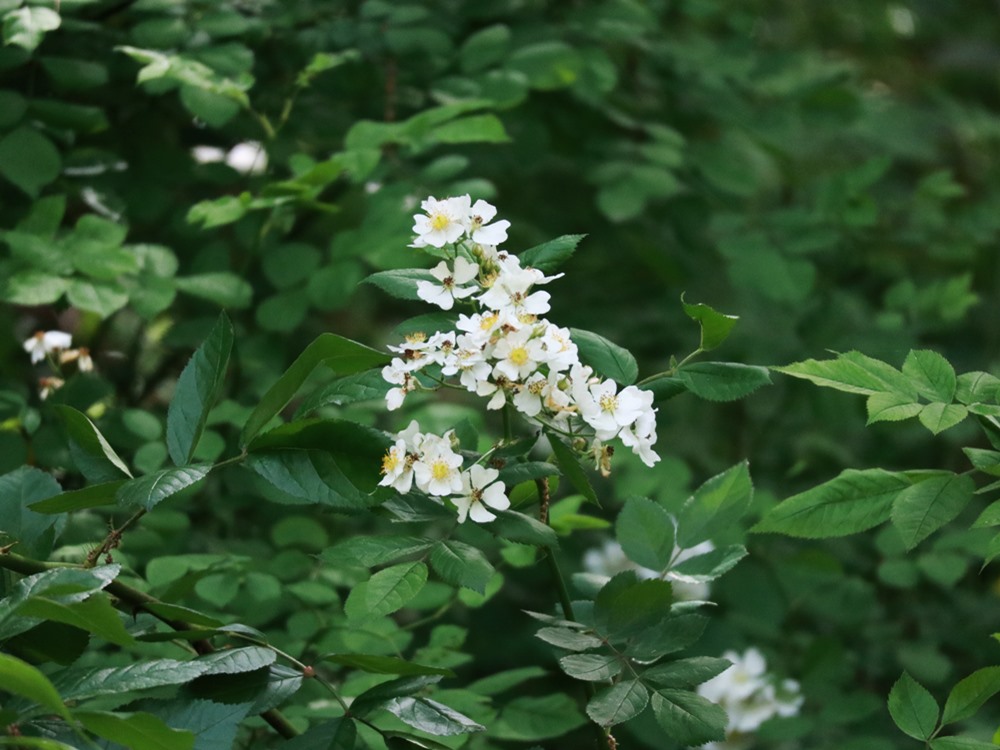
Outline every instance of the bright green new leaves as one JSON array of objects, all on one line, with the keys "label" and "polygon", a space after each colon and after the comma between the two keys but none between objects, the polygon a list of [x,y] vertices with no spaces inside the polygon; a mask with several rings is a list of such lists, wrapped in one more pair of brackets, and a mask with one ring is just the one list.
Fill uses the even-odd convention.
[{"label": "bright green new leaves", "polygon": [[639,715],[646,707],[649,702],[649,690],[638,680],[633,679],[621,681],[600,691],[588,703],[586,710],[588,715],[595,723],[608,727],[627,721]]},{"label": "bright green new leaves", "polygon": [[919,421],[935,435],[960,423],[968,416],[969,410],[965,406],[957,404],[948,404],[936,402],[923,406],[918,415]]},{"label": "bright green new leaves", "polygon": [[3,17],[3,41],[5,45],[16,45],[30,51],[34,50],[41,42],[46,32],[59,28],[61,21],[60,15],[54,10],[43,7],[26,7],[8,11]]},{"label": "bright green new leaves", "polygon": [[386,354],[332,333],[324,333],[315,339],[299,356],[279,379],[264,395],[257,406],[248,418],[240,437],[240,444],[245,447],[289,402],[316,367],[323,363],[337,375],[349,375],[387,364],[390,359]]},{"label": "bright green new leaves", "polygon": [[994,666],[978,670],[955,685],[946,701],[941,721],[942,725],[961,721],[974,715],[983,704],[1000,691],[1000,667]]},{"label": "bright green new leaves", "polygon": [[377,572],[367,581],[358,585],[352,590],[344,604],[344,609],[349,618],[357,620],[384,616],[399,610],[417,595],[427,582],[428,570],[425,564],[419,561],[398,564]]},{"label": "bright green new leaves", "polygon": [[975,491],[975,484],[970,476],[949,474],[930,478],[904,489],[894,500],[891,512],[892,523],[899,530],[908,550],[912,548],[932,533],[956,517],[971,500]]},{"label": "bright green new leaves", "polygon": [[586,235],[564,235],[524,251],[519,256],[522,266],[536,268],[547,274],[554,272],[567,260],[571,257],[579,243],[584,239]]},{"label": "bright green new leaves", "polygon": [[57,714],[67,720],[71,719],[69,713],[59,693],[46,676],[36,668],[21,660],[0,652],[0,684],[4,691],[23,697]]},{"label": "bright green new leaves", "polygon": [[176,386],[176,390],[168,408],[166,435],[169,454],[176,466],[189,464],[203,430],[210,410],[220,396],[233,344],[233,328],[227,316],[223,313],[204,342],[197,350],[182,372]]},{"label": "bright green new leaves", "polygon": [[862,471],[847,469],[834,479],[785,500],[768,512],[761,521],[752,528],[752,532],[776,532],[804,538],[824,538],[848,535],[869,529],[888,520],[895,500],[912,482],[903,474],[874,469]]},{"label": "bright green new leaves", "polygon": [[160,719],[148,713],[116,713],[100,711],[78,711],[73,714],[88,731],[134,750],[190,750],[194,747],[195,737],[191,732],[172,729]]},{"label": "bright green new leaves", "polygon": [[125,482],[118,487],[114,496],[118,503],[126,506],[141,507],[148,511],[164,500],[184,490],[205,478],[212,469],[212,464],[199,464],[170,469],[165,469],[155,473]]},{"label": "bright green new leaves", "polygon": [[932,402],[950,403],[955,396],[957,384],[957,377],[953,367],[944,357],[934,351],[926,350],[913,350],[908,355],[902,367],[902,371],[921,395]]},{"label": "bright green new leaves", "polygon": [[937,726],[939,714],[939,707],[931,694],[905,671],[890,691],[888,702],[888,708],[894,722],[904,733],[918,740],[928,740]]},{"label": "bright green new leaves", "polygon": [[781,367],[770,368],[791,376],[808,380],[818,385],[857,394],[870,395],[877,393],[892,392],[916,395],[916,390],[908,377],[892,366],[855,351],[842,354],[832,360],[810,360]]},{"label": "bright green new leaves", "polygon": [[635,382],[638,376],[638,365],[633,355],[626,349],[593,332],[571,328],[570,331],[573,342],[577,345],[581,361],[591,366],[597,374],[609,378],[622,385],[629,385]]},{"label": "bright green new leaves", "polygon": [[715,349],[725,341],[738,321],[738,316],[719,313],[711,307],[702,303],[691,304],[684,301],[682,296],[682,305],[685,313],[693,320],[699,323],[701,332],[699,350],[705,352]]},{"label": "bright green new leaves", "polygon": [[711,478],[698,488],[686,502],[678,515],[676,541],[679,546],[685,549],[692,547],[737,522],[747,512],[753,497],[753,488],[747,462],[742,462]]},{"label": "bright green new leaves", "polygon": [[661,572],[670,564],[674,550],[674,523],[669,513],[662,506],[648,499],[636,497],[628,500],[616,519],[615,530],[616,538],[629,559],[641,566]]},{"label": "bright green new leaves", "polygon": [[655,717],[662,729],[684,746],[695,746],[711,741],[724,741],[727,718],[724,710],[701,696],[688,690],[668,689],[660,689],[651,696],[650,703]]}]

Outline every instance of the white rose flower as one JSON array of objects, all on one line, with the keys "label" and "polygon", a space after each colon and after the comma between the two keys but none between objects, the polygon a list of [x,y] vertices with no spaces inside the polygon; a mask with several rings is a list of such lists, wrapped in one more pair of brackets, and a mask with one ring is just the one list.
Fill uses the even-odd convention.
[{"label": "white rose flower", "polygon": [[504,510],[510,507],[510,502],[505,493],[504,483],[496,481],[499,474],[498,470],[475,464],[461,476],[461,495],[451,498],[458,510],[458,521],[463,524],[467,517],[478,523],[485,523],[495,519],[496,515],[487,509]]},{"label": "white rose flower", "polygon": [[70,333],[54,330],[52,331],[38,331],[30,338],[23,342],[23,349],[30,355],[32,364],[40,362],[49,354],[62,350],[70,348],[73,339]]}]

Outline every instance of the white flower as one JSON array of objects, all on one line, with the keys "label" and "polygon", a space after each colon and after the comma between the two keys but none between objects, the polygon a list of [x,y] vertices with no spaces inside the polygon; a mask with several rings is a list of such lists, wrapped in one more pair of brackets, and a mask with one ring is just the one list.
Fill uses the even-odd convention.
[{"label": "white flower", "polygon": [[391,486],[399,492],[404,494],[409,492],[412,486],[414,476],[413,469],[413,461],[407,450],[407,441],[403,439],[397,439],[394,445],[388,450],[383,458],[381,470],[383,477],[378,486]]},{"label": "white flower", "polygon": [[411,373],[412,368],[399,358],[393,358],[388,366],[383,367],[381,373],[383,378],[386,382],[399,386],[386,392],[387,409],[391,411],[401,407],[405,398],[406,394],[416,389],[417,385],[414,377]]},{"label": "white flower", "polygon": [[577,401],[582,417],[595,431],[598,437],[605,440],[615,437],[623,427],[630,425],[637,420],[647,407],[644,392],[651,397],[653,393],[641,391],[634,386],[630,386],[617,393],[617,384],[609,379],[601,383],[578,389]]},{"label": "white flower", "polygon": [[23,349],[31,355],[31,362],[34,364],[44,359],[47,355],[60,350],[68,349],[72,343],[72,334],[54,330],[45,332],[39,331],[23,343]]},{"label": "white flower", "polygon": [[267,155],[261,143],[254,141],[246,141],[236,145],[226,154],[225,159],[226,164],[237,172],[247,175],[256,175],[265,172],[268,164]]},{"label": "white flower", "polygon": [[44,400],[55,391],[62,387],[66,383],[63,379],[56,377],[44,377],[39,379],[39,396],[41,400]]},{"label": "white flower", "polygon": [[417,235],[411,247],[422,247],[429,245],[439,248],[455,242],[465,233],[469,215],[471,199],[466,195],[440,200],[430,197],[421,202],[421,208],[426,213],[414,215],[414,224],[412,229]]},{"label": "white flower", "polygon": [[448,310],[452,308],[456,299],[462,299],[470,296],[480,290],[477,286],[460,286],[474,280],[479,272],[479,266],[468,261],[464,258],[458,257],[455,261],[454,270],[449,269],[447,264],[443,261],[429,272],[441,283],[437,284],[423,280],[417,282],[417,294],[420,299]]},{"label": "white flower", "polygon": [[532,348],[529,342],[533,334],[532,330],[528,328],[523,329],[509,333],[497,342],[492,354],[497,361],[494,370],[495,374],[503,376],[512,381],[520,380],[537,370],[538,363],[532,356]]},{"label": "white flower", "polygon": [[550,371],[564,371],[579,363],[577,346],[572,342],[569,330],[554,325],[543,320],[544,327],[543,334],[538,340],[540,348],[538,359],[548,365]]},{"label": "white flower", "polygon": [[467,517],[478,523],[485,523],[495,519],[496,515],[490,512],[487,507],[497,510],[504,510],[510,507],[510,502],[505,493],[504,483],[495,481],[500,473],[496,469],[488,468],[475,464],[467,472],[463,472],[461,478],[461,495],[451,498],[458,510],[458,521],[463,524]]},{"label": "white flower", "polygon": [[518,388],[512,400],[515,407],[526,416],[533,417],[541,412],[546,387],[548,383],[548,378],[540,372],[534,372]]},{"label": "white flower", "polygon": [[88,348],[84,347],[76,349],[69,349],[62,351],[59,357],[60,364],[66,364],[76,361],[79,372],[90,372],[94,370],[94,364]]},{"label": "white flower", "polygon": [[429,440],[438,436],[426,435],[421,446],[422,453],[413,465],[413,469],[417,486],[420,490],[439,497],[452,494],[462,489],[461,471],[462,457],[451,450],[449,442],[443,439]]},{"label": "white flower", "polygon": [[505,319],[499,312],[490,312],[482,314],[477,313],[471,316],[460,314],[456,325],[457,329],[466,332],[475,345],[483,346],[490,340],[493,334],[503,326]]},{"label": "white flower", "polygon": [[193,159],[200,164],[221,162],[225,160],[226,156],[226,152],[221,148],[213,146],[203,145],[193,146],[190,153]]},{"label": "white flower", "polygon": [[583,561],[584,568],[589,572],[609,579],[622,572],[633,571],[640,580],[654,579],[659,577],[659,572],[633,563],[625,554],[620,544],[616,541],[608,540],[599,548],[594,548],[587,551],[584,556]]},{"label": "white flower", "polygon": [[498,245],[507,240],[507,230],[511,223],[506,220],[499,221],[493,224],[489,224],[498,212],[495,207],[483,200],[477,200],[470,210],[467,228],[469,235],[473,241],[482,245],[493,246]]},{"label": "white flower", "polygon": [[481,303],[492,310],[506,312],[514,319],[524,315],[542,315],[550,310],[549,300],[551,295],[544,291],[530,292],[533,285],[554,279],[559,276],[546,277],[539,270],[531,268],[521,269],[501,267],[501,271],[488,290],[477,298]]}]

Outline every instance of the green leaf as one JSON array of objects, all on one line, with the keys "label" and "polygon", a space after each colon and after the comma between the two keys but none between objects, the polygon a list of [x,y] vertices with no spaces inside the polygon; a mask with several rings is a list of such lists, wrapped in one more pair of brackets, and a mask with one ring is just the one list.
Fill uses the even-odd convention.
[{"label": "green leaf", "polygon": [[227,316],[223,312],[204,343],[197,350],[180,375],[175,391],[168,408],[166,430],[167,444],[171,458],[176,466],[184,466],[190,462],[205,426],[209,413],[221,394],[233,344],[233,328]]},{"label": "green leaf", "polygon": [[405,676],[426,675],[439,675],[453,677],[455,673],[448,669],[424,665],[402,659],[397,657],[365,654],[327,654],[320,657],[321,660],[331,662],[362,671],[375,674],[389,674]]},{"label": "green leaf", "polygon": [[893,720],[904,733],[918,740],[928,740],[938,725],[939,707],[931,694],[905,671],[890,691],[888,702],[888,709]]},{"label": "green leaf", "polygon": [[115,504],[115,497],[117,491],[127,480],[119,480],[90,486],[77,490],[65,492],[47,499],[32,503],[28,506],[37,513],[50,514],[55,514]]},{"label": "green leaf", "polygon": [[460,50],[460,59],[462,71],[466,73],[473,73],[485,70],[501,61],[506,55],[511,39],[511,32],[508,26],[498,23],[479,30],[467,37]]},{"label": "green leaf", "polygon": [[479,549],[463,543],[452,540],[443,540],[435,544],[430,554],[430,562],[433,569],[447,582],[473,590],[480,594],[485,594],[487,585],[495,572],[494,568]]},{"label": "green leaf", "polygon": [[71,279],[66,292],[67,298],[70,304],[80,309],[97,313],[103,319],[107,318],[125,306],[129,299],[128,295],[122,287],[116,282],[92,281],[79,278]]},{"label": "green leaf", "polygon": [[827,538],[857,533],[878,525],[889,519],[895,499],[913,483],[904,475],[879,469],[859,470],[848,469],[833,479],[783,501],[773,508],[752,528],[751,532],[775,532],[803,538]]},{"label": "green leaf", "polygon": [[0,684],[4,691],[23,697],[47,709],[69,721],[70,715],[58,691],[45,675],[36,668],[21,660],[0,652]]},{"label": "green leaf", "polygon": [[378,617],[390,614],[400,609],[416,596],[427,582],[428,570],[424,563],[418,561],[395,565],[380,571],[372,576],[368,581],[352,589],[344,605],[344,611],[350,619],[362,619]]},{"label": "green leaf", "polygon": [[724,710],[696,693],[684,690],[664,688],[654,692],[651,699],[651,704],[654,716],[662,729],[681,745],[688,746],[700,745],[710,741],[721,741],[725,739],[727,718]]},{"label": "green leaf", "polygon": [[69,406],[59,405],[54,407],[63,420],[70,439],[70,452],[79,470],[91,482],[108,482],[119,480],[123,474],[131,479],[132,475],[127,466],[110,445],[98,429],[85,414]]},{"label": "green leaf", "polygon": [[411,727],[435,736],[451,736],[475,732],[485,731],[485,727],[445,705],[427,698],[416,698],[407,696],[392,699],[385,704],[384,708]]},{"label": "green leaf", "polygon": [[552,645],[571,651],[582,651],[601,646],[603,642],[598,636],[563,627],[546,627],[540,629],[535,635],[540,639]]},{"label": "green leaf", "polygon": [[857,352],[853,351],[838,355],[837,359],[820,361],[812,359],[782,367],[772,367],[771,369],[791,376],[808,380],[818,385],[856,394],[869,395],[881,392],[894,392],[916,400],[917,393],[909,378],[892,366]]},{"label": "green leaf", "polygon": [[908,355],[902,367],[903,374],[907,376],[920,395],[931,401],[950,403],[955,396],[957,385],[957,377],[953,367],[945,358],[936,352],[929,350],[912,350]]},{"label": "green leaf", "polygon": [[29,127],[25,126],[9,133],[0,140],[0,174],[32,197],[36,197],[42,187],[54,181],[59,175],[62,168],[62,162],[59,152],[49,139]]},{"label": "green leaf", "polygon": [[703,483],[685,503],[678,516],[677,522],[676,541],[681,548],[688,549],[722,531],[730,528],[746,514],[753,497],[753,488],[747,462],[743,461]]},{"label": "green leaf", "polygon": [[629,720],[640,714],[646,707],[649,701],[649,690],[638,680],[633,679],[622,681],[614,685],[600,690],[588,703],[586,709],[587,715],[596,723],[602,726],[609,727]]},{"label": "green leaf", "polygon": [[210,464],[199,464],[164,470],[128,481],[119,486],[115,494],[116,501],[122,506],[137,506],[149,511],[164,500],[178,493],[205,478],[214,467]]},{"label": "green leaf", "polygon": [[652,667],[641,673],[640,678],[644,681],[654,683],[660,687],[671,688],[690,689],[711,679],[728,669],[732,664],[728,659],[702,656],[683,659]]},{"label": "green leaf", "polygon": [[525,76],[533,89],[552,90],[572,85],[580,74],[583,62],[578,52],[563,41],[542,41],[519,48],[508,57],[506,67]]},{"label": "green leaf", "polygon": [[5,540],[1,544],[8,544],[16,539],[19,552],[44,558],[49,555],[55,536],[57,518],[41,514],[30,506],[57,495],[61,488],[52,476],[34,467],[23,466],[0,477],[0,539]]},{"label": "green leaf", "polygon": [[417,291],[417,281],[436,281],[428,270],[420,269],[397,269],[374,273],[365,279],[364,283],[372,284],[395,298],[407,300],[420,300]]},{"label": "green leaf", "polygon": [[196,737],[190,732],[170,728],[160,719],[148,713],[116,713],[101,711],[74,711],[74,718],[80,721],[88,731],[134,750],[192,750]]},{"label": "green leaf", "polygon": [[624,386],[634,383],[638,376],[638,365],[634,357],[628,350],[597,334],[586,330],[570,328],[571,339],[578,347],[581,360],[592,367],[597,374],[611,379]]},{"label": "green leaf", "polygon": [[453,120],[438,126],[431,131],[429,138],[430,142],[449,144],[474,143],[505,143],[511,141],[501,120],[495,114],[479,114]]},{"label": "green leaf", "polygon": [[584,724],[586,720],[579,710],[575,701],[564,692],[540,696],[528,695],[515,698],[503,706],[500,715],[490,726],[489,735],[498,739],[528,742],[556,738]]},{"label": "green leaf", "polygon": [[627,500],[616,521],[615,528],[616,538],[629,559],[641,566],[657,571],[662,571],[669,565],[674,551],[674,522],[670,514],[660,505],[646,498],[636,497]]},{"label": "green leaf", "polygon": [[32,597],[18,609],[18,615],[71,625],[93,634],[111,643],[124,646],[134,644],[133,638],[126,630],[118,613],[111,604],[110,599],[106,596],[93,596],[81,602],[65,603],[39,597]]},{"label": "green leaf", "polygon": [[988,742],[968,737],[956,736],[944,737],[934,739],[930,743],[931,750],[994,750],[998,746],[993,742]]},{"label": "green leaf", "polygon": [[573,678],[585,681],[602,681],[612,678],[622,671],[622,660],[615,654],[572,654],[561,658],[559,662],[560,666],[565,673]]},{"label": "green leaf", "polygon": [[494,696],[505,692],[521,685],[525,682],[539,677],[543,677],[549,674],[543,667],[533,666],[510,669],[481,678],[468,685],[469,690],[479,695]]},{"label": "green leaf", "polygon": [[770,376],[766,368],[736,363],[702,362],[685,365],[678,369],[674,376],[686,389],[703,399],[719,402],[738,400],[752,393],[762,386],[771,384]]},{"label": "green leaf", "polygon": [[699,323],[701,332],[699,349],[704,352],[710,351],[716,348],[726,340],[739,319],[737,316],[720,313],[704,303],[690,304],[685,302],[682,295],[682,305],[685,313],[693,320]]},{"label": "green leaf", "polygon": [[388,364],[391,359],[388,355],[332,333],[323,333],[313,341],[264,395],[257,406],[248,418],[240,437],[240,444],[245,447],[259,431],[286,406],[316,367],[322,363],[338,375],[350,375]]},{"label": "green leaf", "polygon": [[398,697],[409,696],[419,692],[429,686],[437,683],[442,679],[440,675],[421,675],[415,676],[402,677],[379,684],[365,691],[355,698],[351,706],[352,714],[364,718],[388,701]]},{"label": "green leaf", "polygon": [[61,21],[60,15],[54,10],[43,7],[25,7],[7,12],[3,18],[3,36],[4,44],[19,46],[30,51],[34,50],[41,42],[46,32],[59,28]]},{"label": "green leaf", "polygon": [[969,409],[961,404],[931,403],[923,407],[919,414],[919,421],[935,435],[960,423],[968,416]]},{"label": "green leaf", "polygon": [[328,405],[344,406],[365,401],[384,400],[387,391],[393,386],[383,379],[380,369],[374,369],[340,378],[308,395],[297,409],[297,415],[303,415]]},{"label": "green leaf", "polygon": [[282,744],[282,750],[356,750],[357,731],[353,720],[347,717],[341,717],[335,719],[324,721],[312,727],[304,733]]},{"label": "green leaf", "polygon": [[892,392],[885,393],[875,393],[868,397],[866,405],[868,416],[868,424],[885,421],[900,421],[917,416],[925,407],[908,396]]},{"label": "green leaf", "polygon": [[286,502],[297,504],[315,504],[346,512],[357,511],[370,507],[379,500],[360,490],[344,472],[343,462],[331,455],[314,450],[285,449],[281,450],[254,452],[245,459],[244,465],[282,493]]},{"label": "green leaf", "polygon": [[603,586],[596,598],[594,606],[594,618],[597,629],[618,641],[638,635],[648,628],[662,629],[663,621],[669,614],[673,598],[670,582],[656,579],[636,581],[633,575],[627,573],[616,576]]},{"label": "green leaf", "polygon": [[436,543],[432,540],[409,536],[382,535],[384,536],[365,535],[351,537],[322,552],[319,557],[326,562],[336,565],[360,565],[371,568],[391,562],[399,558],[422,552],[430,548]]},{"label": "green leaf", "polygon": [[84,699],[174,685],[183,685],[205,673],[207,666],[197,661],[181,661],[170,659],[152,659],[121,667],[99,668],[70,668],[60,671],[55,677],[55,684],[66,701]]},{"label": "green leaf", "polygon": [[970,476],[950,474],[931,478],[908,487],[898,494],[892,505],[891,518],[893,525],[899,530],[907,549],[911,549],[932,533],[956,517],[974,496],[975,484]]},{"label": "green leaf", "polygon": [[519,543],[552,548],[558,547],[558,537],[552,528],[532,517],[512,510],[497,511],[497,518],[489,524],[488,530],[500,538]]},{"label": "green leaf", "polygon": [[58,741],[37,737],[0,737],[0,747],[13,747],[17,750],[24,750],[24,748],[34,748],[40,750],[78,750],[78,748]]},{"label": "green leaf", "polygon": [[941,721],[942,725],[964,720],[974,715],[984,703],[1000,691],[1000,666],[981,668],[955,685],[947,699]]},{"label": "green leaf", "polygon": [[536,268],[547,274],[554,272],[573,255],[579,243],[584,239],[587,235],[564,235],[524,251],[519,256],[522,266]]},{"label": "green leaf", "polygon": [[708,623],[708,618],[692,613],[674,614],[664,619],[657,625],[648,628],[629,644],[625,652],[627,656],[640,662],[647,663],[666,655],[680,651],[691,646],[700,639]]},{"label": "green leaf", "polygon": [[708,582],[719,578],[738,564],[747,554],[746,548],[741,545],[728,545],[697,556],[691,557],[673,566],[670,572],[682,576],[686,580],[698,582]]},{"label": "green leaf", "polygon": [[557,464],[565,476],[579,493],[589,501],[600,507],[600,503],[592,486],[586,474],[580,464],[573,450],[563,442],[561,438],[554,433],[546,430],[545,434],[549,441]]},{"label": "green leaf", "polygon": [[1000,389],[1000,379],[989,373],[978,371],[972,371],[958,376],[955,397],[960,403],[969,404],[980,402],[993,403],[997,402],[998,389]]},{"label": "green leaf", "polygon": [[173,280],[177,290],[195,297],[206,300],[226,309],[246,309],[252,304],[253,289],[248,282],[232,273],[226,272],[211,272],[183,277],[178,277]]}]

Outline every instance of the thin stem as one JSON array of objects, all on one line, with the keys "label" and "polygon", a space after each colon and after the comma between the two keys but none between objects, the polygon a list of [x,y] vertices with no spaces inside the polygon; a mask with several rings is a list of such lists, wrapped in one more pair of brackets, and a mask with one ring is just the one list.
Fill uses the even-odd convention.
[{"label": "thin stem", "polygon": [[504,440],[509,442],[513,439],[512,422],[510,412],[510,405],[505,403],[501,411],[504,439]]},{"label": "thin stem", "polygon": [[700,347],[688,355],[678,363],[664,371],[658,372],[643,379],[636,383],[636,387],[641,387],[662,377],[670,377],[674,375],[676,371],[693,359],[706,351],[700,348]]}]

